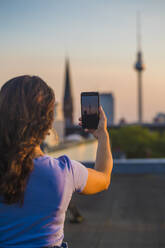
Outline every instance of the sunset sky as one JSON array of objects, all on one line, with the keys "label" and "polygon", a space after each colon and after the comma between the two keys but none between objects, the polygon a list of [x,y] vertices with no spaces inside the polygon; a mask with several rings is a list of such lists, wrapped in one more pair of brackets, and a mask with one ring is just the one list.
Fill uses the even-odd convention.
[{"label": "sunset sky", "polygon": [[136,60],[136,15],[137,11],[141,11],[142,33],[142,47],[144,63],[146,64],[146,69],[143,74],[143,87],[144,119],[145,123],[151,121],[157,112],[165,112],[165,0],[70,0],[0,0],[0,32],[1,36],[0,41],[0,86],[12,77],[23,74],[38,75],[44,79],[55,90],[56,100],[61,103],[63,96],[65,61],[65,57],[69,56],[72,81],[72,88],[74,97],[75,109],[75,123],[80,113],[80,91],[88,91],[113,92],[115,100],[115,120],[116,124],[122,116],[129,122],[133,122],[137,121],[137,76],[133,66]]}]

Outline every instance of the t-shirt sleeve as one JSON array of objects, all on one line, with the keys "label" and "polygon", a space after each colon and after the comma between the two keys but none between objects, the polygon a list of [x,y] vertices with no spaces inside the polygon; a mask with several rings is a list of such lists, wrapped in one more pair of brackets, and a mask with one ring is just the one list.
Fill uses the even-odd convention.
[{"label": "t-shirt sleeve", "polygon": [[82,164],[79,162],[74,160],[70,160],[71,162],[71,164],[73,175],[74,190],[77,192],[82,192],[84,188],[86,185],[88,177],[88,171],[86,167]]}]

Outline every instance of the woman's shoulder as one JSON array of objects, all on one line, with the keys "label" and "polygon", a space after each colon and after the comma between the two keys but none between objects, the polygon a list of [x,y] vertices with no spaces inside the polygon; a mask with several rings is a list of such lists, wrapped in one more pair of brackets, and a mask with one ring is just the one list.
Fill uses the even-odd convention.
[{"label": "woman's shoulder", "polygon": [[47,154],[34,158],[34,162],[41,165],[42,164],[46,164],[50,166],[50,167],[54,167],[55,166],[56,168],[59,167],[62,169],[66,168],[70,169],[71,167],[71,161],[67,155],[61,155],[61,156],[57,158],[53,156],[51,156]]}]

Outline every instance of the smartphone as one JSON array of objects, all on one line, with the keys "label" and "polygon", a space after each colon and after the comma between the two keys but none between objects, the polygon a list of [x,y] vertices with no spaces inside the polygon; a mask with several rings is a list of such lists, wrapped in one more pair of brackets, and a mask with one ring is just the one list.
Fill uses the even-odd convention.
[{"label": "smartphone", "polygon": [[81,95],[81,110],[82,124],[82,128],[85,129],[85,128],[90,129],[97,129],[99,121],[99,93],[97,92],[82,92]]}]

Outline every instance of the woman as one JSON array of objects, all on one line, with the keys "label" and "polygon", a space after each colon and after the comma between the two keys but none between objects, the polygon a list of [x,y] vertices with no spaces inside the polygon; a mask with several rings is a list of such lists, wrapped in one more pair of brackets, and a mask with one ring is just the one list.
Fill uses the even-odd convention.
[{"label": "woman", "polygon": [[[67,247],[63,240],[63,229],[66,211],[72,195],[74,191],[84,194],[93,194],[101,191],[107,189],[110,183],[110,177],[112,169],[112,159],[109,142],[109,137],[106,128],[106,117],[101,107],[100,109],[100,118],[98,130],[90,130],[98,140],[98,147],[95,165],[94,169],[88,169],[78,162],[70,159],[65,155],[58,158],[53,158],[43,153],[40,148],[40,145],[45,138],[53,124],[54,116],[55,97],[53,91],[43,80],[36,76],[29,76],[25,75],[11,79],[2,86],[0,93],[0,247],[10,247],[14,248],[23,247]],[[79,123],[81,126],[81,118]]]}]

